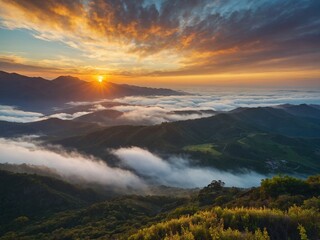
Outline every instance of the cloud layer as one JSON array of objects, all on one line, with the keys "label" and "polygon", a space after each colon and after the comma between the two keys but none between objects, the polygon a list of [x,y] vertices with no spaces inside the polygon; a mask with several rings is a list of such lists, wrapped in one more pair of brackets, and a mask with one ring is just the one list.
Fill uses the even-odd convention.
[{"label": "cloud layer", "polygon": [[130,148],[121,148],[113,151],[112,153],[118,157],[121,161],[121,163],[138,173],[140,175],[152,182],[169,186],[189,188],[196,187],[202,187],[208,185],[213,180],[221,180],[225,182],[227,186],[246,187],[259,185],[261,179],[265,178],[266,176],[253,172],[249,171],[242,173],[235,174],[211,168],[203,168],[195,166],[190,166],[186,158],[174,156],[169,157],[169,159],[165,160],[158,156],[146,150],[136,147],[132,147]]},{"label": "cloud layer", "polygon": [[8,106],[0,105],[0,119],[1,121],[18,122],[32,122],[41,119],[43,116],[43,114],[35,112],[29,112],[21,110],[18,109],[11,106]]},{"label": "cloud layer", "polygon": [[60,109],[59,112],[46,116],[40,113],[23,111],[10,106],[0,106],[0,120],[15,122],[29,122],[42,120],[54,117],[66,120],[71,120],[84,115],[104,110],[115,110],[122,113],[118,118],[110,121],[111,125],[121,124],[146,125],[158,124],[164,122],[168,122],[206,117],[214,115],[214,112],[198,112],[201,110],[226,111],[232,110],[239,107],[247,107],[270,106],[284,104],[320,104],[320,91],[316,90],[267,90],[263,91],[258,89],[242,91],[238,90],[220,90],[202,93],[202,95],[170,96],[136,97],[138,96],[120,98],[112,100],[107,100],[105,105],[103,101],[91,103],[87,102],[71,103],[72,108]]},{"label": "cloud layer", "polygon": [[26,139],[6,139],[0,138],[0,164],[20,165],[25,164],[30,167],[18,167],[21,171],[25,168],[30,168],[34,167],[36,171],[48,172],[49,175],[58,175],[68,181],[79,183],[83,183],[96,184],[111,188],[116,191],[131,190],[148,191],[148,186],[157,185],[163,185],[175,187],[190,188],[207,186],[212,180],[223,180],[227,186],[248,187],[259,185],[260,181],[264,176],[254,172],[246,171],[238,174],[221,171],[211,168],[203,168],[195,166],[190,166],[186,158],[175,156],[171,156],[166,160],[146,150],[136,147],[115,149],[110,151],[119,159],[119,167],[110,167],[104,162],[91,156],[87,156],[74,152],[67,152],[58,146],[51,146],[50,149],[39,146],[32,138]]},{"label": "cloud layer", "polygon": [[150,97],[135,97],[135,96],[116,99],[114,101],[127,104],[138,105],[147,107],[150,106],[163,108],[167,110],[201,110],[209,109],[219,111],[228,111],[240,107],[249,107],[268,106],[284,104],[320,104],[320,91],[315,89],[316,90],[262,90],[256,89],[244,90],[229,89],[225,90],[220,90],[212,91],[208,90],[201,95],[178,96]]},{"label": "cloud layer", "polygon": [[257,1],[245,0],[238,2],[213,0],[192,1],[170,0],[161,1],[157,0],[77,0],[73,1],[53,0],[42,1],[2,0],[0,14],[2,28],[15,29],[21,28],[30,30],[36,38],[53,41],[60,41],[82,52],[84,56],[107,63],[111,68],[119,74],[128,75],[139,75],[143,74],[164,75],[210,74],[215,73],[252,71],[257,72],[270,70],[275,71],[318,69],[319,63],[320,23],[319,19],[320,3],[316,0],[265,0]]},{"label": "cloud layer", "polygon": [[13,140],[0,138],[0,150],[1,154],[0,159],[0,163],[18,164],[25,164],[38,166],[43,166],[52,169],[63,178],[68,179],[77,179],[81,182],[93,183],[111,187],[116,187],[120,189],[142,189],[146,186],[141,179],[131,172],[129,171],[118,168],[112,168],[102,161],[89,156],[84,156],[77,153],[68,153],[60,148],[55,148],[55,151],[49,150],[41,147],[29,140],[27,141],[23,139]]}]

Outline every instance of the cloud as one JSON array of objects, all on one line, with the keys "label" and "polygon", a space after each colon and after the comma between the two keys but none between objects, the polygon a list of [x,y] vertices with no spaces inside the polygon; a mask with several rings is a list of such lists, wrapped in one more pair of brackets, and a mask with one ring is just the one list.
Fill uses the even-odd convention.
[{"label": "cloud", "polygon": [[138,175],[142,176],[152,182],[157,184],[161,184],[171,186],[188,188],[199,187],[203,187],[209,184],[213,180],[221,180],[225,182],[227,186],[246,187],[258,186],[261,179],[266,178],[266,176],[251,171],[247,171],[238,174],[222,171],[212,168],[206,168],[189,165],[188,161],[184,158],[176,156],[172,156],[165,160],[158,156],[149,152],[149,151],[136,147],[129,148],[120,148],[111,152],[118,157],[123,165],[135,171]]},{"label": "cloud", "polygon": [[165,185],[175,187],[191,188],[207,186],[213,179],[219,179],[225,181],[228,186],[248,187],[259,185],[260,181],[264,176],[254,172],[249,171],[237,174],[221,171],[211,168],[205,168],[189,165],[188,160],[184,158],[176,156],[172,156],[165,160],[154,154],[146,150],[136,147],[115,149],[109,151],[120,159],[119,167],[111,167],[101,160],[92,156],[82,155],[76,152],[67,152],[62,148],[58,146],[48,146],[51,148],[43,148],[35,138],[31,136],[17,139],[8,139],[0,138],[0,150],[1,154],[0,159],[1,168],[19,171],[34,172],[62,178],[73,183],[84,183],[101,185],[112,189],[115,191],[132,190],[133,191],[137,190],[141,193],[148,192],[148,186],[157,185]]},{"label": "cloud", "polygon": [[10,55],[2,56],[4,54],[0,54],[0,69],[8,71],[15,71],[33,73],[37,73],[41,72],[46,73],[50,72],[57,73],[61,73],[64,71],[63,70],[56,67],[50,67],[53,66],[52,64],[48,66],[43,65],[41,61],[40,65],[38,60],[37,63],[33,62],[30,62],[28,59],[24,58],[14,55]]},{"label": "cloud", "polygon": [[51,117],[55,117],[66,120],[71,120],[86,114],[109,109],[119,111],[123,113],[111,125],[121,124],[144,125],[150,125],[168,122],[207,117],[214,115],[214,112],[198,112],[202,110],[229,111],[239,107],[248,107],[271,106],[286,104],[320,104],[320,91],[316,89],[312,90],[274,90],[270,89],[266,90],[253,89],[245,90],[237,90],[227,89],[206,90],[202,94],[181,96],[152,96],[148,97],[142,96],[133,96],[109,100],[103,100],[96,102],[76,102],[70,103],[72,108],[61,109],[56,113],[51,115],[45,116],[40,113],[23,111],[10,106],[0,106],[0,120],[22,122],[29,122],[47,119]]},{"label": "cloud", "polygon": [[42,117],[43,117],[43,114],[35,112],[30,112],[17,109],[11,106],[8,106],[0,105],[0,120],[4,121],[17,122],[30,122],[38,120]]},{"label": "cloud", "polygon": [[204,113],[198,112],[178,114],[168,109],[162,107],[154,106],[148,106],[126,105],[121,106],[116,106],[111,108],[124,113],[116,120],[122,120],[128,123],[135,124],[140,124],[150,125],[159,124],[165,122],[170,122],[191,119],[195,119],[204,117],[208,117],[214,115],[213,113]]},{"label": "cloud", "polygon": [[40,119],[43,120],[50,118],[58,118],[64,120],[72,120],[76,118],[93,112],[89,111],[91,112],[80,111],[82,112],[71,113],[73,114],[67,113],[59,113],[53,114],[43,118]]},{"label": "cloud", "polygon": [[36,38],[52,41],[61,41],[73,48],[83,52],[85,56],[103,61],[112,66],[111,70],[118,74],[147,75],[180,75],[195,74],[199,75],[226,72],[246,72],[251,71],[256,72],[269,70],[275,71],[317,69],[319,60],[320,24],[319,17],[320,1],[312,0],[295,1],[289,0],[265,0],[257,1],[245,0],[236,4],[231,1],[208,0],[198,1],[190,1],[172,0],[168,1],[134,0],[110,0],[74,1],[50,0],[44,1],[2,0],[0,14],[2,27],[10,29],[17,29],[22,28],[31,30]]},{"label": "cloud", "polygon": [[[289,103],[290,104],[320,104],[320,91],[315,89],[316,90],[263,90],[255,89],[252,91],[251,89],[242,91],[230,89],[218,89],[220,90],[209,92],[205,92],[200,95],[172,96],[145,97],[133,96],[115,99],[114,101],[133,105],[137,104],[141,105],[138,108],[153,106],[150,110],[152,114],[152,109],[165,109],[162,111],[191,110],[204,110],[209,109],[219,111],[229,111],[239,107],[249,107],[272,106]],[[134,110],[135,106],[129,106],[126,108]],[[120,106],[118,110],[125,109]],[[209,91],[206,88],[205,91]]]},{"label": "cloud", "polygon": [[108,187],[114,187],[119,189],[144,189],[146,186],[142,180],[132,172],[123,169],[110,167],[103,161],[90,156],[85,156],[75,152],[69,153],[58,147],[52,147],[54,150],[45,149],[34,142],[34,140],[18,139],[8,139],[0,138],[0,150],[1,154],[0,159],[0,163],[17,164],[26,164],[30,166],[45,167],[52,169],[58,174],[65,179],[77,179],[81,182],[92,183],[102,185]]},{"label": "cloud", "polygon": [[69,104],[74,108],[61,109],[56,113],[46,116],[40,113],[23,111],[11,106],[0,106],[0,120],[15,122],[30,122],[43,120],[54,117],[66,120],[71,120],[87,114],[109,109],[119,111],[123,113],[113,123],[108,121],[109,125],[125,124],[140,125],[148,125],[159,124],[163,122],[169,122],[213,116],[215,112],[198,112],[202,110],[229,111],[239,107],[249,107],[272,106],[289,103],[290,104],[320,104],[320,91],[315,89],[313,90],[263,90],[255,89],[253,92],[251,89],[247,90],[220,89],[218,90],[209,92],[204,92],[200,95],[172,96],[153,96],[147,97],[133,96],[109,100],[103,100],[95,102],[74,102]]},{"label": "cloud", "polygon": [[48,119],[49,118],[58,118],[64,120],[71,120],[73,119],[92,112],[98,109],[91,109],[91,111],[85,112],[87,111],[83,111],[72,113],[58,113],[46,116],[43,113],[25,111],[18,109],[13,106],[0,105],[0,120],[4,121],[13,122],[19,122],[23,123],[39,121]]}]

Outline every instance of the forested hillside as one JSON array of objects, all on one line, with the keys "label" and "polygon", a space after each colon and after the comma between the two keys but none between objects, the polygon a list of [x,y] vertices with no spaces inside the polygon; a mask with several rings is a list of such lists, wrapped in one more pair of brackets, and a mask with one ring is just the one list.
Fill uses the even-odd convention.
[{"label": "forested hillside", "polygon": [[[320,176],[309,177],[306,181],[286,176],[277,176],[271,179],[262,180],[260,187],[247,189],[231,188],[225,187],[222,181],[214,181],[198,192],[182,198],[153,196],[125,196],[105,201],[101,200],[87,207],[86,206],[75,209],[71,206],[63,205],[69,210],[59,212],[50,216],[46,214],[51,208],[38,211],[39,216],[32,216],[27,212],[13,219],[7,218],[7,222],[1,230],[3,235],[0,239],[138,239],[196,239],[200,240],[209,239],[298,239],[319,239],[320,235]],[[12,180],[8,182],[7,187],[1,186],[1,197],[6,188],[13,186],[11,182],[16,182],[15,177],[19,179],[26,175],[12,174]],[[29,207],[36,208],[33,203],[26,201],[21,203],[25,208]],[[55,189],[60,192],[64,189],[59,181]],[[32,188],[39,189],[43,188],[35,181]],[[79,191],[69,191],[72,196],[79,196]],[[27,196],[28,192],[22,191],[20,196]],[[19,204],[13,198],[12,204]],[[31,181],[38,178],[30,176]]]}]

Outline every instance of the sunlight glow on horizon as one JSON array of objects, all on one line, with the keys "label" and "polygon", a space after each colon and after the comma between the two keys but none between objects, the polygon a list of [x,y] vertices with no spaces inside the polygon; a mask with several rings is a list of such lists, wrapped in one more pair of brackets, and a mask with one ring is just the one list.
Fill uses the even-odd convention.
[{"label": "sunlight glow on horizon", "polygon": [[104,81],[104,76],[100,75],[97,77],[98,82],[101,83]]},{"label": "sunlight glow on horizon", "polygon": [[[192,85],[261,86],[309,86],[320,87],[320,43],[319,38],[320,20],[314,0],[306,0],[302,6],[299,1],[281,0],[270,1],[264,0],[251,2],[244,0],[242,4],[230,4],[227,0],[214,4],[209,0],[198,1],[193,4],[180,4],[179,0],[159,1],[156,8],[151,1],[138,1],[132,0],[130,5],[126,6],[119,1],[105,0],[101,1],[91,1],[88,6],[86,1],[76,1],[72,4],[67,1],[22,1],[16,0],[0,1],[0,70],[30,76],[39,76],[50,79],[63,75],[72,75],[86,81],[93,81],[101,84],[110,78],[112,82],[164,87]],[[279,12],[275,17],[271,15],[275,8]],[[253,14],[247,15],[248,9]],[[233,13],[238,16],[235,21]]]}]

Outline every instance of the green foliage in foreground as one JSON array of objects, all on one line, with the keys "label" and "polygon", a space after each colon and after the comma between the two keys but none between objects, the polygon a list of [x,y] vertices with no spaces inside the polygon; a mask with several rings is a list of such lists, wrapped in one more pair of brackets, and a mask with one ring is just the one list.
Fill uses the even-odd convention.
[{"label": "green foliage in foreground", "polygon": [[160,223],[144,229],[140,230],[128,239],[135,240],[170,239],[197,239],[201,240],[224,239],[301,239],[301,235],[306,236],[310,239],[318,239],[320,236],[320,213],[312,210],[308,210],[297,207],[292,207],[287,211],[283,211],[261,208],[234,208],[232,209],[216,207],[210,210],[201,211],[191,216],[185,216]]},{"label": "green foliage in foreground", "polygon": [[211,211],[202,211],[191,216],[183,216],[178,219],[174,219],[151,226],[151,227],[140,230],[135,234],[129,237],[130,240],[141,240],[164,239],[170,240],[179,239],[184,239],[188,240],[201,239],[205,240],[210,239],[270,239],[266,230],[264,228],[263,232],[259,229],[255,230],[253,233],[246,229],[244,232],[237,230],[233,230],[230,228],[225,228],[223,220],[218,217],[214,210],[218,210],[223,211],[222,209],[215,209]]},{"label": "green foliage in foreground", "polygon": [[37,221],[21,222],[25,217],[19,217],[10,225],[10,229],[2,239],[10,239],[14,240],[19,239],[111,239],[116,238],[123,233],[133,231],[142,227],[149,223],[160,221],[165,218],[167,212],[171,211],[179,206],[186,203],[186,199],[168,197],[154,196],[126,196],[103,202],[94,204],[86,208],[75,210],[62,212],[47,218],[41,219]]},{"label": "green foliage in foreground", "polygon": [[198,195],[188,199],[152,196],[127,196],[95,204],[81,209],[62,212],[51,216],[36,220],[30,219],[26,216],[21,216],[9,223],[10,229],[0,239],[4,240],[15,239],[27,240],[38,239],[53,239],[57,240],[78,239],[109,239],[158,240],[162,239],[171,240],[182,239],[186,240],[229,239],[283,240],[287,239],[296,240],[315,240],[320,239],[320,176],[313,176],[305,180],[298,179],[286,176],[277,176],[271,179],[263,180],[260,187],[251,189],[224,188],[224,183],[220,181],[214,181],[200,191]]}]

